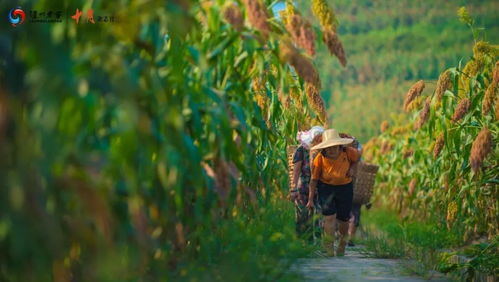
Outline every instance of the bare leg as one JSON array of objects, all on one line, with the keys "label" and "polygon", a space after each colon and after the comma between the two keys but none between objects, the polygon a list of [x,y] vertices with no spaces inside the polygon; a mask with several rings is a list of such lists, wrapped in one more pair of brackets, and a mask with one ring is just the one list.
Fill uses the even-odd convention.
[{"label": "bare leg", "polygon": [[358,225],[360,221],[361,210],[361,206],[358,204],[352,204],[352,207],[350,215],[349,228],[349,240],[348,245],[350,246],[354,246],[354,245],[353,241],[356,233],[357,227],[356,225]]},{"label": "bare leg", "polygon": [[354,221],[352,219],[349,223],[349,240],[352,241],[354,240],[352,239],[354,239],[357,228],[355,225]]},{"label": "bare leg", "polygon": [[325,234],[324,239],[324,246],[326,250],[328,255],[333,256],[334,256],[334,247],[335,235],[334,231],[336,215],[332,215],[330,216],[325,216],[324,221],[324,230]]},{"label": "bare leg", "polygon": [[349,225],[348,221],[339,221],[339,226],[340,238],[337,250],[337,255],[339,256],[343,256],[345,251],[346,242],[346,238],[348,234],[348,229]]}]

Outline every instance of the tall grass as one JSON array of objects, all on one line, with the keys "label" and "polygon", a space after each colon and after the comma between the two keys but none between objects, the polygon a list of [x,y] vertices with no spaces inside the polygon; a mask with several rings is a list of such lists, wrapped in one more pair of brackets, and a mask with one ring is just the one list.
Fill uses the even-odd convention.
[{"label": "tall grass", "polygon": [[292,204],[277,200],[262,206],[256,210],[254,214],[242,214],[221,223],[214,236],[201,236],[198,254],[193,258],[187,254],[180,260],[180,266],[172,276],[173,280],[202,281],[298,281],[302,278],[299,273],[293,272],[289,269],[297,258],[309,255],[312,251],[313,247],[305,242],[296,238],[294,227],[294,217]]},{"label": "tall grass", "polygon": [[403,220],[395,212],[387,210],[379,210],[375,209],[363,212],[362,237],[359,242],[365,245],[365,253],[370,256],[381,258],[402,258],[411,260],[404,264],[408,271],[429,278],[437,271],[447,273],[456,280],[464,280],[473,279],[479,271],[484,275],[496,275],[499,269],[498,236],[488,243],[478,243],[463,247],[464,243],[458,229],[448,230],[441,228],[435,222],[425,221]]}]

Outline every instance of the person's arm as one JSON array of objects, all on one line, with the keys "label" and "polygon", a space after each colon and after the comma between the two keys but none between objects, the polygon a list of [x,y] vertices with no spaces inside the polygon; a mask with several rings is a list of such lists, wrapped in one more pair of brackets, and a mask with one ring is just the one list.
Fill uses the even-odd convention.
[{"label": "person's arm", "polygon": [[359,150],[356,149],[348,146],[346,152],[350,161],[350,167],[347,173],[348,178],[349,177],[353,177],[354,175],[355,170],[357,166],[357,164],[360,158],[360,154]]},{"label": "person's arm", "polygon": [[314,203],[315,191],[316,190],[318,181],[321,174],[322,167],[321,160],[321,156],[322,155],[318,154],[313,161],[311,169],[312,169],[311,178],[311,180],[309,186],[309,195],[307,205],[308,208],[312,208],[314,207]]},{"label": "person's arm", "polygon": [[318,180],[316,179],[312,179],[309,186],[309,195],[307,205],[308,208],[313,208],[314,206],[314,202],[313,200],[315,196],[315,191],[317,186]]}]

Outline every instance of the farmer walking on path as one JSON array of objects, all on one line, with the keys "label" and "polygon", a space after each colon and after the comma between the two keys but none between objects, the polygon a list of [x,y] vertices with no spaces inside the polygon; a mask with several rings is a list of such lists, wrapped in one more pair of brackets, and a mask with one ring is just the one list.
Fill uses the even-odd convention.
[{"label": "farmer walking on path", "polygon": [[307,131],[299,132],[297,138],[300,143],[293,156],[293,168],[292,183],[290,193],[290,198],[295,204],[295,211],[296,231],[298,236],[302,236],[312,241],[313,237],[311,223],[311,212],[306,207],[309,191],[308,191],[310,182],[311,174],[310,147],[319,143],[322,141],[322,135],[324,131],[324,128],[320,126],[315,126]]},{"label": "farmer walking on path", "polygon": [[353,167],[359,158],[359,153],[357,149],[344,146],[353,142],[352,138],[341,138],[335,129],[327,129],[323,135],[323,141],[319,144],[313,147],[312,150],[322,150],[315,158],[313,164],[312,173],[307,206],[311,210],[314,206],[314,200],[316,188],[318,190],[319,202],[322,208],[322,213],[325,217],[324,228],[325,233],[324,240],[324,246],[328,255],[334,256],[334,232],[335,220],[338,219],[339,225],[340,237],[336,253],[339,257],[344,255],[348,230],[348,224],[352,207],[353,191],[352,177],[353,173]]}]

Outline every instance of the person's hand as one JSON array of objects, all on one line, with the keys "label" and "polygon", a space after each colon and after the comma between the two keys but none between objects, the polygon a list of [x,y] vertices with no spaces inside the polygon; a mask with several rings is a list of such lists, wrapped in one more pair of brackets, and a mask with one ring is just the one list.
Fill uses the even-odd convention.
[{"label": "person's hand", "polygon": [[369,210],[372,206],[372,203],[368,203],[365,205],[367,207],[365,208]]},{"label": "person's hand", "polygon": [[294,189],[290,191],[288,195],[288,199],[292,202],[296,201],[298,198],[298,191],[295,189]]},{"label": "person's hand", "polygon": [[308,201],[306,207],[309,209],[313,209],[314,208],[314,204],[313,201],[309,200]]}]

